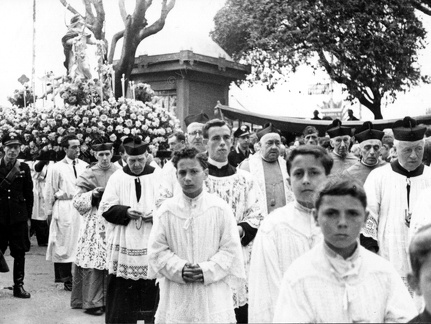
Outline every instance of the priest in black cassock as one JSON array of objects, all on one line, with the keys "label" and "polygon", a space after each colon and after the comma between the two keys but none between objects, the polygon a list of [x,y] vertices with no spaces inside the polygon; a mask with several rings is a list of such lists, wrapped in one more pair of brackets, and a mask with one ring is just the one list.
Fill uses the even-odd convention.
[{"label": "priest in black cassock", "polygon": [[148,266],[147,248],[149,236],[152,228],[152,212],[155,207],[155,201],[161,172],[146,164],[146,153],[147,145],[138,137],[134,138],[126,138],[123,143],[127,157],[127,165],[113,174],[108,181],[100,206],[102,216],[106,219],[107,256],[108,280],[106,303],[106,323],[135,323],[139,320],[153,321],[156,305],[157,288],[154,280],[149,280],[147,276]]}]

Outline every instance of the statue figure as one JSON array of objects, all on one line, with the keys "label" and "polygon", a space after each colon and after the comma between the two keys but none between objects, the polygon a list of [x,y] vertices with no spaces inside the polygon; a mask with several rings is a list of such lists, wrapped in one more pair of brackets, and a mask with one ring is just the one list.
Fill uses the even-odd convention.
[{"label": "statue figure", "polygon": [[87,44],[96,45],[101,44],[103,47],[104,42],[100,40],[96,40],[92,32],[87,29],[86,26],[85,19],[79,15],[72,16],[70,23],[69,28],[66,34],[62,39],[62,43],[64,48],[65,60],[64,65],[67,70],[67,75],[71,77],[73,80],[77,77],[88,79],[92,79],[92,77],[89,54],[87,50]]}]

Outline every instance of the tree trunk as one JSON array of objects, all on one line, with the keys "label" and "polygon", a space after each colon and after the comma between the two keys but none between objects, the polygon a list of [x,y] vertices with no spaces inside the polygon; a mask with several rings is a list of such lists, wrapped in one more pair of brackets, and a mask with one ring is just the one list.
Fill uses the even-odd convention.
[{"label": "tree trunk", "polygon": [[376,120],[383,119],[383,116],[381,112],[381,100],[379,100],[372,103],[368,102],[365,102],[361,101],[361,103],[365,106],[373,113],[374,117]]}]

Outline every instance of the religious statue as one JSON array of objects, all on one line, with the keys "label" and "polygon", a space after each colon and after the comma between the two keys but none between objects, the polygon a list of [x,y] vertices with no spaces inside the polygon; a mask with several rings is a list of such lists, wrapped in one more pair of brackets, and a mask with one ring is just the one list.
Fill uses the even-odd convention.
[{"label": "religious statue", "polygon": [[74,79],[78,77],[86,79],[92,79],[92,74],[91,63],[99,65],[98,64],[102,62],[102,57],[96,59],[96,62],[91,62],[90,53],[87,45],[100,45],[103,49],[104,43],[102,40],[96,40],[92,32],[86,28],[86,23],[84,18],[79,15],[75,15],[71,20],[66,34],[62,39],[62,43],[64,48],[65,60],[64,65],[67,70],[67,75]]}]

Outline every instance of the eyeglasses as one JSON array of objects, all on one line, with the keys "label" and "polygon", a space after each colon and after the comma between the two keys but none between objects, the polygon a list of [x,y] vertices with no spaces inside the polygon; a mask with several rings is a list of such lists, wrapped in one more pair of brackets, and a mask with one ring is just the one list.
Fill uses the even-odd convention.
[{"label": "eyeglasses", "polygon": [[203,135],[203,131],[199,130],[196,130],[192,132],[187,133],[192,136],[197,136],[198,134],[202,136]]}]

